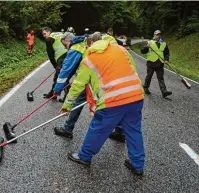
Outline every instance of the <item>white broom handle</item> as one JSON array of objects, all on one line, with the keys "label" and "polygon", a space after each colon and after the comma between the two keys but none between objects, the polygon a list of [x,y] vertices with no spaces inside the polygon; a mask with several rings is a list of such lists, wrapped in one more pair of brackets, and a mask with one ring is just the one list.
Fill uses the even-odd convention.
[{"label": "white broom handle", "polygon": [[[63,113],[45,122],[39,125],[24,133],[8,141],[7,140],[7,144],[12,142],[21,137],[39,128],[57,119],[67,114],[69,112],[64,112],[66,113]],[[83,106],[88,102],[83,102],[85,103],[81,103],[81,104],[77,106],[70,110],[72,111],[79,108],[79,107]]]}]

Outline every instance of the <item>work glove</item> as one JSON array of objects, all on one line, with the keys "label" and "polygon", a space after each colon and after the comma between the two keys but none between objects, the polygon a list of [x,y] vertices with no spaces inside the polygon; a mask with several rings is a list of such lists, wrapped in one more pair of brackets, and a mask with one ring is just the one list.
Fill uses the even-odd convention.
[{"label": "work glove", "polygon": [[169,62],[167,61],[163,61],[165,62],[163,63],[168,65]]},{"label": "work glove", "polygon": [[54,92],[53,95],[56,96],[60,96],[61,93],[58,93]]},{"label": "work glove", "polygon": [[61,67],[60,66],[56,66],[55,70],[57,70],[55,71],[59,73],[61,69]]},{"label": "work glove", "polygon": [[59,112],[59,114],[67,113],[65,115],[66,117],[69,113],[70,112],[65,109],[61,108]]},{"label": "work glove", "polygon": [[150,44],[149,43],[145,46],[148,48],[150,48]]},{"label": "work glove", "polygon": [[63,106],[62,107],[59,112],[61,114],[66,113],[66,115],[68,115],[72,107],[72,105],[69,105],[64,102]]}]

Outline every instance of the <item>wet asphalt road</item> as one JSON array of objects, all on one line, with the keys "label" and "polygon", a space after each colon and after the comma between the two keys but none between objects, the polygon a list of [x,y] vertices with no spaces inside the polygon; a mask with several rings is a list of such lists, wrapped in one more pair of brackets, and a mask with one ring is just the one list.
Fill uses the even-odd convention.
[{"label": "wet asphalt road", "polygon": [[[151,88],[152,96],[145,96],[145,103],[143,113],[143,132],[146,154],[145,176],[141,179],[136,177],[122,164],[127,157],[127,154],[125,145],[108,139],[98,155],[94,157],[90,170],[67,159],[67,153],[71,151],[77,151],[80,147],[91,118],[86,105],[75,127],[73,140],[66,139],[61,137],[55,136],[53,132],[53,126],[63,125],[65,117],[55,121],[18,140],[18,144],[12,144],[5,147],[4,158],[0,166],[0,193],[63,193],[67,192],[74,193],[188,193],[199,192],[199,167],[185,152],[179,145],[179,142],[188,144],[194,150],[199,154],[199,85],[192,83],[192,89],[188,90],[183,86],[178,78],[172,73],[165,71],[165,80],[168,90],[173,91],[173,95],[167,99],[163,99],[160,92],[156,76],[153,77]],[[0,109],[0,127],[8,120],[12,124],[16,123],[18,119],[26,114],[41,103],[45,101],[41,96],[51,88],[52,78],[34,93],[34,102],[28,102],[26,98],[26,93],[32,90],[34,86],[40,82],[42,78],[50,74],[53,69],[49,63],[38,72],[15,93]],[[62,104],[52,100],[28,119],[19,125],[15,130],[18,135],[56,116]],[[146,73],[146,68],[144,60],[134,55],[137,64],[140,77],[144,80]],[[2,128],[0,134],[3,135]]]}]

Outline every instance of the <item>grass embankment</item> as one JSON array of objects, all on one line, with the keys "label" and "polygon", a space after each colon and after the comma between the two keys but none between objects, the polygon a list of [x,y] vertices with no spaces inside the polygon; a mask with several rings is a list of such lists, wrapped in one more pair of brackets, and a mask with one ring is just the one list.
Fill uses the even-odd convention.
[{"label": "grass embankment", "polygon": [[[170,54],[170,60],[171,66],[175,68],[177,72],[198,82],[199,82],[199,48],[198,50],[199,42],[199,35],[198,33],[179,39],[175,38],[177,37],[167,38],[165,40],[169,46]],[[139,43],[131,46],[132,50],[146,58],[146,55],[141,54],[140,49],[144,43]]]},{"label": "grass embankment", "polygon": [[39,39],[36,38],[35,43],[33,54],[32,56],[28,56],[27,51],[27,45],[25,41],[17,41],[13,39],[9,39],[6,43],[0,43],[0,96],[1,96],[10,88],[11,88],[21,80],[31,71],[38,66],[47,59],[47,56],[45,48],[45,43]]}]

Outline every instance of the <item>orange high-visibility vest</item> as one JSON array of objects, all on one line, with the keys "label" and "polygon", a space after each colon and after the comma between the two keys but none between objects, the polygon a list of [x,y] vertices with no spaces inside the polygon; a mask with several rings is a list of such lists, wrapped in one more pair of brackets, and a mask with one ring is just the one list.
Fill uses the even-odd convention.
[{"label": "orange high-visibility vest", "polygon": [[30,32],[27,36],[27,39],[26,37],[28,45],[33,45],[34,43],[34,35],[31,35]]},{"label": "orange high-visibility vest", "polygon": [[123,47],[116,45],[111,45],[109,44],[107,48],[104,52],[100,53],[94,52],[89,55],[83,60],[83,64],[90,68],[96,72],[100,81],[100,90],[98,94],[99,98],[97,99],[103,101],[106,107],[112,107],[130,103],[138,101],[144,98],[143,94],[143,90],[141,84],[141,80],[140,80],[129,59],[127,51]]}]

